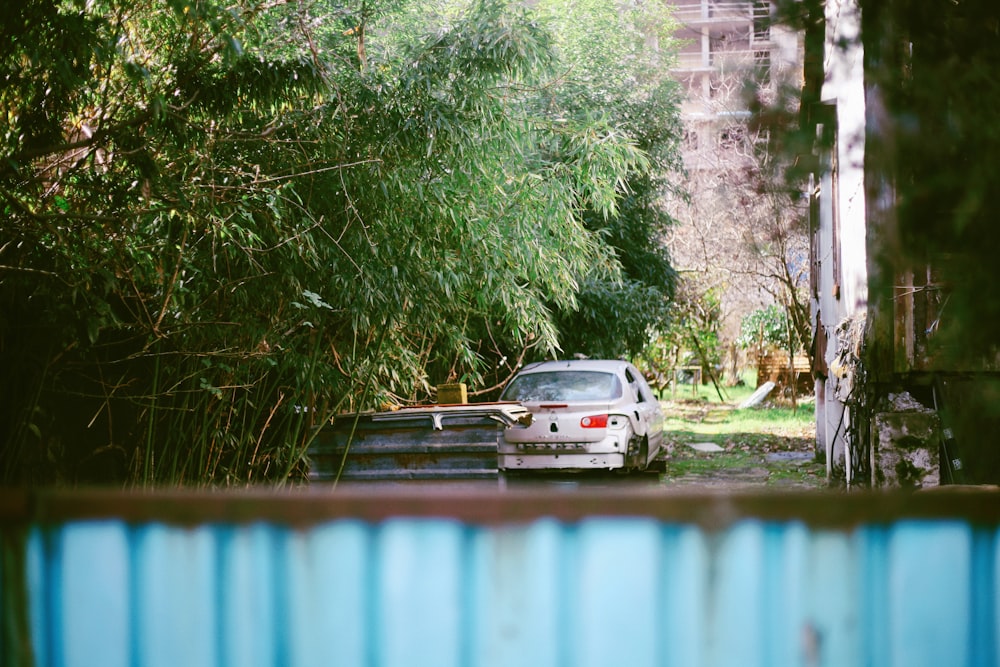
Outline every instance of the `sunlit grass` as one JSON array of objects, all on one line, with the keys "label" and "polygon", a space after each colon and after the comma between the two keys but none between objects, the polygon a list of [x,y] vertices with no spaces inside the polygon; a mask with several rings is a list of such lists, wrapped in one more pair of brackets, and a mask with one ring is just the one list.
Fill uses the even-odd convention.
[{"label": "sunlit grass", "polygon": [[748,398],[756,391],[757,383],[757,374],[756,369],[748,369],[741,374],[741,384],[729,386],[720,381],[717,387],[709,378],[704,377],[704,382],[699,384],[681,383],[672,386],[663,392],[662,399],[668,401],[686,401],[693,400],[711,403],[719,403],[736,406]]},{"label": "sunlit grass", "polygon": [[745,373],[743,385],[719,388],[725,400],[720,400],[719,393],[711,383],[694,386],[682,385],[663,394],[663,402],[668,417],[667,428],[677,430],[688,430],[694,433],[714,434],[738,431],[753,433],[778,433],[790,435],[802,435],[814,427],[814,400],[812,396],[798,396],[793,407],[791,401],[770,396],[761,404],[755,407],[742,409],[738,407],[756,391],[756,371]]},{"label": "sunlit grass", "polygon": [[[771,458],[777,452],[796,452],[807,455],[814,449],[815,437],[814,401],[812,397],[798,397],[794,408],[788,400],[779,402],[773,397],[756,407],[743,409],[736,407],[753,393],[756,383],[751,376],[745,385],[727,389],[726,400],[721,402],[712,384],[697,387],[692,393],[690,385],[679,387],[674,400],[667,391],[662,402],[666,418],[666,438],[669,444],[665,481],[668,486],[686,480],[690,483],[716,483],[720,481],[770,486],[803,486],[821,489],[825,483],[825,466],[817,461],[799,458],[785,460]],[[699,443],[713,443],[722,451],[704,452],[690,446]]]},{"label": "sunlit grass", "polygon": [[666,425],[669,430],[678,430],[704,434],[715,434],[736,432],[790,435],[806,435],[815,427],[814,405],[811,400],[807,403],[803,402],[796,408],[777,406],[768,406],[756,408],[738,409],[728,405],[686,402],[664,402],[667,419]]},{"label": "sunlit grass", "polygon": [[737,409],[731,411],[726,421],[733,426],[740,426],[750,431],[771,431],[775,428],[794,431],[813,428],[815,423],[814,403],[811,399],[806,403],[801,403],[795,408],[780,406],[768,406],[761,408]]}]

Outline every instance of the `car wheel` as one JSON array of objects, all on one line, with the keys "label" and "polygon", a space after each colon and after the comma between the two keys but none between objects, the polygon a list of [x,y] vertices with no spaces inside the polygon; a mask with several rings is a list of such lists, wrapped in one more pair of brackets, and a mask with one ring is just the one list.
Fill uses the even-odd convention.
[{"label": "car wheel", "polygon": [[629,450],[636,452],[626,459],[626,464],[623,470],[625,472],[641,472],[645,470],[648,456],[648,438],[645,436],[634,436],[630,444]]}]

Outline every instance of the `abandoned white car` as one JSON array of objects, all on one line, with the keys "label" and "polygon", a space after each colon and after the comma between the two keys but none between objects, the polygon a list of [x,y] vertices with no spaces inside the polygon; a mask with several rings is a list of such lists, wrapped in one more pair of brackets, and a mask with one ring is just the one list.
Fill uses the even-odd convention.
[{"label": "abandoned white car", "polygon": [[625,472],[646,470],[656,460],[663,444],[664,417],[658,401],[640,372],[629,362],[617,360],[566,360],[531,364],[519,371],[502,392],[501,401],[517,401],[530,411],[532,418],[505,428],[499,441],[498,466],[501,471],[528,470],[616,470]]}]

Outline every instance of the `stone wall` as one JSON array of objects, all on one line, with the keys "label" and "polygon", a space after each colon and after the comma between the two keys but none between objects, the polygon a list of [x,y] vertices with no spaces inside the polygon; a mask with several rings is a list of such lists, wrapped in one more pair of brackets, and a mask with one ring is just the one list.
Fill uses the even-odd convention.
[{"label": "stone wall", "polygon": [[904,392],[900,394],[890,394],[887,410],[876,413],[873,418],[872,457],[873,485],[877,488],[896,488],[911,489],[938,486],[940,482],[940,422],[937,412],[923,405]]}]

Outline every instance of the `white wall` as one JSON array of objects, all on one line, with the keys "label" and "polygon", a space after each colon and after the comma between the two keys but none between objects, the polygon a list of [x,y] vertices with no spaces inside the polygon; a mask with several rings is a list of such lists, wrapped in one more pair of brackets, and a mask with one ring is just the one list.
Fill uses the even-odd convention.
[{"label": "white wall", "polygon": [[[828,366],[834,363],[838,348],[837,326],[846,319],[864,315],[868,296],[864,170],[865,111],[863,53],[860,41],[860,16],[856,0],[828,0],[826,7],[826,40],[824,58],[825,79],[821,96],[822,102],[833,107],[836,120],[837,140],[831,151],[824,148],[820,157],[821,162],[818,249],[819,274],[817,307],[827,334],[826,359]],[[851,419],[845,401],[851,387],[835,372],[831,372],[826,380],[823,392],[817,392],[817,400],[823,400],[825,405],[817,407],[817,437],[826,446],[828,474],[843,474],[851,481],[850,466],[844,465],[849,446],[846,432]],[[834,264],[839,261],[840,271],[836,281]],[[835,223],[839,228],[839,234],[834,234]]]}]

